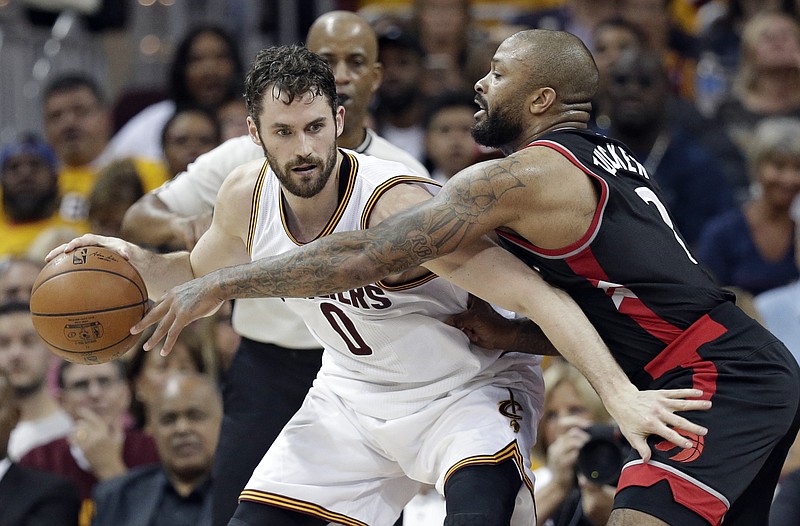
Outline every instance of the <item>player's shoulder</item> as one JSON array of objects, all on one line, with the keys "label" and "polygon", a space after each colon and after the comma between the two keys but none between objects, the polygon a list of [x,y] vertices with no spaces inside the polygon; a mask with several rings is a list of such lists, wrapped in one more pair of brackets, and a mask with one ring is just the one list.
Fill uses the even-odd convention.
[{"label": "player's shoulder", "polygon": [[263,170],[266,170],[265,158],[248,161],[235,167],[225,179],[220,188],[219,193],[231,197],[235,197],[241,194],[246,194],[248,197],[252,195],[253,190]]},{"label": "player's shoulder", "polygon": [[359,178],[371,181],[385,180],[389,178],[406,176],[419,179],[430,180],[428,176],[422,176],[405,164],[395,160],[381,158],[366,154],[356,152],[352,150],[342,149],[342,152],[350,157],[356,164]]}]

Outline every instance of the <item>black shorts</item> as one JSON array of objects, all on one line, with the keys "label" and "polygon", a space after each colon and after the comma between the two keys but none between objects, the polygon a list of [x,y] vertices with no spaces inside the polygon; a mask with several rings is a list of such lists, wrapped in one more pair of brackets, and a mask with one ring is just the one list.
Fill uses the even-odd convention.
[{"label": "black shorts", "polygon": [[322,349],[289,349],[243,338],[227,372],[223,385],[224,412],[219,441],[214,460],[213,509],[213,526],[226,526],[237,507],[239,494],[249,479],[256,466],[286,423],[300,407],[321,365]]},{"label": "black shorts", "polygon": [[711,410],[682,413],[686,418],[709,429],[704,438],[682,431],[695,444],[692,448],[682,449],[658,437],[651,436],[648,442],[653,453],[651,461],[645,465],[635,454],[625,466],[619,482],[614,508],[631,508],[653,515],[670,524],[685,526],[720,524],[725,517],[725,525],[766,526],[770,505],[783,463],[800,425],[800,370],[796,361],[784,345],[770,333],[732,304],[724,303],[695,323],[644,368],[653,379],[647,389],[701,388],[712,403]]}]

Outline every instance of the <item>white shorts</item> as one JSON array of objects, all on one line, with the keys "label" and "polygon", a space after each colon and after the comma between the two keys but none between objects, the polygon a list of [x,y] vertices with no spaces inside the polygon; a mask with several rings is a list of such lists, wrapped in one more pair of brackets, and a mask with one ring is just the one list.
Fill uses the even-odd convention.
[{"label": "white shorts", "polygon": [[393,524],[405,506],[419,491],[422,484],[434,485],[441,495],[448,476],[457,469],[471,464],[493,464],[512,458],[520,471],[523,483],[517,498],[512,525],[534,526],[535,519],[530,451],[535,442],[537,425],[541,415],[543,388],[539,367],[521,376],[519,369],[503,379],[503,371],[491,380],[480,377],[410,415],[390,420],[381,420],[354,412],[318,378],[297,414],[291,419],[263,458],[240,496],[240,500],[271,505],[306,513],[337,524],[380,526]]}]

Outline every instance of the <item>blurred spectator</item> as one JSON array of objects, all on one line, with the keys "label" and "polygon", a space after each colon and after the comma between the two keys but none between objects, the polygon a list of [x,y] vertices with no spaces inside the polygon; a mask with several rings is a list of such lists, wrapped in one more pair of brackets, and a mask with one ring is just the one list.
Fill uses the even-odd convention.
[{"label": "blurred spectator", "polygon": [[425,149],[428,167],[433,178],[443,183],[459,171],[475,162],[479,147],[470,134],[477,106],[474,101],[474,92],[458,91],[460,92],[448,92],[433,98],[429,102],[424,122],[425,126]]},{"label": "blurred spectator", "polygon": [[220,125],[221,131],[221,135],[219,143],[225,142],[229,139],[248,135],[248,130],[246,120],[248,114],[246,104],[243,96],[237,94],[218,105],[216,115]]},{"label": "blurred spectator", "polygon": [[671,91],[687,99],[693,100],[694,96],[696,66],[698,58],[699,43],[695,37],[683,31],[670,15],[669,5],[672,0],[618,0],[618,7],[620,15],[640,29],[648,38],[647,44],[661,59],[666,72]]},{"label": "blurred spectator", "polygon": [[10,303],[0,303],[0,369],[14,388],[20,411],[19,422],[12,432],[8,444],[8,455],[11,460],[16,461],[33,448],[67,435],[72,427],[72,420],[55,399],[48,388],[48,373],[53,356],[45,344],[35,331],[28,304],[20,301]]},{"label": "blurred spectator", "polygon": [[608,90],[610,126],[607,134],[626,143],[642,163],[650,176],[661,188],[664,200],[679,230],[689,245],[696,243],[701,230],[710,219],[735,207],[734,194],[726,176],[722,171],[718,159],[691,133],[668,113],[670,96],[665,72],[657,54],[646,50],[631,50],[623,53],[611,68]]},{"label": "blurred spectator", "polygon": [[741,36],[744,25],[757,14],[764,11],[770,11],[783,10],[790,13],[794,10],[791,6],[792,0],[714,0],[705,4],[700,10],[699,16],[703,17],[703,11],[715,11],[716,15],[699,27],[700,53],[711,53],[723,68],[727,82],[731,80],[738,66],[740,56]]},{"label": "blurred spectator", "polygon": [[131,408],[131,413],[138,428],[151,431],[147,426],[149,422],[148,415],[152,406],[153,399],[162,388],[167,377],[174,373],[209,373],[209,365],[205,359],[204,344],[198,331],[192,328],[188,328],[180,334],[173,349],[168,356],[161,356],[159,352],[160,347],[147,352],[142,347],[144,338],[126,355],[130,356],[127,368],[127,375],[131,386],[133,398]]},{"label": "blurred spectator", "polygon": [[5,526],[77,526],[80,502],[77,490],[71,482],[55,475],[24,467],[14,463],[6,451],[10,435],[15,428],[21,412],[16,395],[16,390],[4,373],[0,370],[0,525]]},{"label": "blurred spectator", "polygon": [[536,478],[535,498],[537,511],[537,524],[548,526],[559,524],[570,524],[576,526],[589,526],[606,523],[610,514],[615,490],[612,486],[594,484],[581,475],[576,477],[576,467],[579,451],[589,440],[590,436],[585,429],[593,424],[609,424],[611,420],[599,397],[586,379],[569,363],[558,361],[550,365],[544,372],[545,390],[543,416],[540,421],[535,450],[546,462],[545,466],[534,471]]},{"label": "blurred spectator", "polygon": [[609,105],[607,90],[610,83],[610,68],[624,51],[645,47],[647,37],[637,26],[620,17],[614,17],[602,21],[597,24],[592,35],[592,42],[593,56],[598,69],[599,76],[598,89],[592,104],[592,115],[593,127],[603,134],[610,125],[610,119],[608,115]]},{"label": "blurred spectator", "polygon": [[741,58],[733,87],[732,96],[719,108],[717,118],[723,129],[746,154],[755,127],[762,119],[772,116],[787,116],[800,117],[800,26],[796,20],[787,14],[776,12],[763,12],[756,15],[747,22],[742,33]]},{"label": "blurred spectator", "polygon": [[111,162],[99,172],[97,180],[89,197],[89,208],[88,215],[90,230],[94,233],[102,235],[120,237],[122,220],[127,209],[145,193],[135,164],[130,158]]},{"label": "blurred spectator", "polygon": [[152,438],[139,431],[125,428],[124,423],[131,397],[130,390],[126,380],[123,361],[116,360],[99,364],[85,365],[63,361],[60,366],[58,380],[62,405],[76,423],[67,438],[60,438],[33,449],[21,459],[20,464],[65,476],[75,483],[84,502],[81,514],[81,526],[87,526],[92,511],[91,492],[97,482],[123,475],[129,468],[159,462],[158,452]]},{"label": "blurred spectator", "polygon": [[[754,300],[754,305],[765,326],[783,342],[800,362],[800,280],[796,280],[790,284],[774,288],[756,296]],[[794,251],[796,268],[800,271],[800,198],[796,197],[790,213],[794,223]]]},{"label": "blurred spectator", "polygon": [[737,287],[751,294],[758,294],[772,288],[787,284],[799,278],[793,242],[794,225],[789,212],[792,201],[800,190],[800,119],[775,118],[765,120],[757,127],[749,153],[749,164],[755,188],[753,197],[740,208],[732,209],[710,222],[703,231],[697,250],[698,260],[707,267],[720,285]]},{"label": "blurred spectator", "polygon": [[44,264],[43,259],[33,260],[35,259],[11,257],[0,262],[0,303],[13,302],[19,302],[28,303],[30,299],[32,287]]},{"label": "blurred spectator", "polygon": [[615,16],[617,0],[564,0],[559,7],[550,9],[534,10],[530,13],[517,17],[513,22],[534,29],[562,30],[572,33],[582,40],[592,52],[594,52],[592,36],[597,24],[601,21]]},{"label": "blurred spectator", "polygon": [[383,80],[378,90],[373,115],[378,133],[391,143],[412,155],[416,159],[420,161],[424,160],[424,134],[423,121],[426,107],[425,96],[420,87],[425,75],[425,53],[415,35],[399,25],[389,25],[378,37],[379,61],[383,66]]},{"label": "blurred spectator", "polygon": [[199,107],[190,107],[178,111],[169,118],[162,131],[161,142],[169,176],[172,177],[185,170],[189,163],[193,162],[198,156],[209,151],[221,143],[221,128],[220,123],[215,114]]},{"label": "blurred spectator", "polygon": [[59,199],[57,162],[54,151],[42,140],[34,136],[27,136],[17,142],[5,146],[0,152],[0,194],[2,198],[0,205],[0,256],[24,254],[33,240],[40,232],[49,227],[70,224],[59,213]]},{"label": "blurred spectator", "polygon": [[159,465],[139,467],[120,477],[98,484],[94,491],[96,513],[91,526],[115,526],[135,524],[168,524],[172,526],[204,526],[211,523],[211,469],[222,417],[222,408],[220,396],[214,383],[208,376],[196,374],[174,374],[165,378],[163,385],[154,392],[153,409],[148,426],[153,432],[161,460]]},{"label": "blurred spectator", "polygon": [[[114,158],[106,149],[110,137],[111,121],[110,113],[103,94],[96,82],[88,75],[78,73],[58,76],[45,88],[43,96],[43,109],[45,133],[49,142],[56,152],[60,165],[58,178],[61,197],[61,214],[64,219],[83,222],[80,231],[87,231],[88,204],[87,200],[97,178],[98,171]],[[148,161],[135,157],[134,161],[144,189],[148,191],[162,184],[167,178],[165,169],[162,164]]]},{"label": "blurred spectator", "polygon": [[418,36],[421,47],[424,53],[424,64],[426,73],[423,77],[420,87],[426,96],[435,96],[445,92],[470,88],[476,79],[465,79],[463,73],[472,46],[478,44],[478,36],[472,20],[472,0],[413,0],[412,9],[412,26]]},{"label": "blurred spectator", "polygon": [[201,106],[216,114],[217,108],[224,102],[243,93],[243,65],[238,47],[233,37],[223,28],[211,24],[191,29],[180,43],[172,61],[169,80],[170,98],[147,107],[127,122],[111,139],[109,149],[113,157],[141,156],[158,160],[163,158],[160,133],[169,118],[177,111],[189,106]]}]

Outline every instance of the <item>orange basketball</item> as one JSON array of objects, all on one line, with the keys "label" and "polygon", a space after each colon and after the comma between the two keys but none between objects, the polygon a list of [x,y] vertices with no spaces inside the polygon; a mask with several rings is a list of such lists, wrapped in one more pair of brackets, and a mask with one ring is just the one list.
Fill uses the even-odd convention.
[{"label": "orange basketball", "polygon": [[137,270],[119,254],[106,248],[90,246],[57,256],[42,269],[33,286],[30,306],[33,323],[37,331],[53,353],[71,362],[83,364],[100,364],[121,356],[137,342],[139,336],[130,334],[129,329],[142,318],[146,312],[148,296],[144,282]]}]

